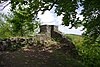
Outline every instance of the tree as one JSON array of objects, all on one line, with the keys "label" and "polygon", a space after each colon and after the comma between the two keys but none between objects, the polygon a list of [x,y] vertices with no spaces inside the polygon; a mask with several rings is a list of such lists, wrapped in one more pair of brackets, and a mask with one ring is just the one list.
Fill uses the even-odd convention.
[{"label": "tree", "polygon": [[[43,13],[47,10],[51,10],[53,7],[57,7],[55,8],[55,12],[58,16],[62,14],[64,16],[63,19],[63,24],[67,26],[70,24],[71,24],[71,28],[74,27],[76,27],[77,29],[78,25],[83,25],[85,30],[87,31],[85,31],[85,35],[87,35],[91,40],[92,41],[96,41],[100,36],[99,32],[100,34],[100,23],[99,25],[100,17],[100,4],[99,6],[100,1],[98,0],[18,0],[14,1],[16,0],[11,0],[10,2],[12,7],[12,11],[15,11],[18,7],[21,11],[22,10],[24,9],[20,8],[20,5],[26,6],[27,8],[27,10],[33,18],[34,19],[36,18],[39,11],[42,11]],[[79,7],[79,5],[84,8],[83,9],[81,12],[81,16],[82,15],[84,16],[84,20],[82,21],[78,20],[80,19],[76,17],[77,14],[76,9],[80,8]]]},{"label": "tree", "polygon": [[7,15],[0,13],[0,17],[1,15],[0,20],[0,33],[2,36],[0,37],[4,37],[17,36],[33,36],[34,35],[34,31],[39,25],[38,21],[32,20],[31,21],[31,17],[28,17],[28,12],[22,12],[24,11],[21,12],[17,10],[17,11],[12,12],[14,13],[10,13]]},{"label": "tree", "polygon": [[5,16],[4,16],[0,13],[0,16],[3,16],[3,17],[0,17],[0,37],[4,38],[5,37],[10,37],[11,35],[10,24],[5,21],[4,20]]},{"label": "tree", "polygon": [[[28,12],[25,11],[20,11],[20,10],[15,11],[12,14],[9,14],[10,16],[8,16],[6,21],[8,21],[10,23],[11,29],[13,36],[30,36],[30,35],[33,35],[34,31],[38,27],[39,23],[36,21],[35,20],[32,20],[32,17],[29,17],[29,15]],[[12,15],[13,14],[13,15]]]},{"label": "tree", "polygon": [[85,35],[88,36],[88,37],[91,42],[96,42],[97,40],[100,44],[100,7],[99,3],[100,5],[100,0],[84,0],[86,1],[81,1],[81,4],[83,7],[84,8],[81,14],[84,16],[84,19],[82,23],[81,23],[85,28],[86,30]]}]

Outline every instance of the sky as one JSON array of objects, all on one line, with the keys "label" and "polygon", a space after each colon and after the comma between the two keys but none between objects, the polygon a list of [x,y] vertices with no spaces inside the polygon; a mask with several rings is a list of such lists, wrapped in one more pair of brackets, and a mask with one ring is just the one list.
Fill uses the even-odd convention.
[{"label": "sky", "polygon": [[[63,16],[64,15],[58,16],[54,13],[54,9],[56,8],[53,8],[53,9],[49,11],[45,11],[44,15],[43,13],[42,15],[41,12],[39,12],[38,17],[39,18],[42,25],[46,25],[44,24],[49,25],[54,25],[58,26],[58,30],[64,34],[75,34],[80,35],[85,31],[81,31],[83,27],[80,27],[76,29],[73,27],[72,29],[68,29],[71,27],[69,26],[60,25],[62,24],[62,20]],[[10,5],[8,5],[2,12],[6,14],[8,13],[6,12],[9,12]],[[81,18],[79,19],[82,20],[83,18],[83,16],[79,15],[76,16]],[[80,8],[76,11],[80,12],[82,8]]]},{"label": "sky", "polygon": [[[63,21],[62,22],[63,15],[59,16],[58,16],[54,13],[54,9],[55,9],[54,7],[51,11],[47,11],[43,14],[41,16],[41,12],[39,12],[38,17],[39,17],[42,24],[45,25],[43,24],[50,25],[57,25],[58,26],[58,30],[62,32],[64,34],[76,34],[80,35],[85,31],[80,31],[84,28],[82,27],[80,27],[76,29],[74,27],[71,29],[69,29],[71,25],[69,26],[67,26],[61,25]],[[78,19],[82,20],[83,18],[83,16],[78,14],[77,15],[77,17],[81,17]],[[79,10],[75,10],[79,12],[78,13],[80,13],[82,9],[82,8],[77,9]]]}]

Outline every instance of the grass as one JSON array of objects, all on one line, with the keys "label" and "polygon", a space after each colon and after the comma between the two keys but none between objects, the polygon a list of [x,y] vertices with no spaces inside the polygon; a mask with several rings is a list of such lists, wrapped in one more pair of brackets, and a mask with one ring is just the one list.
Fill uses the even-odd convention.
[{"label": "grass", "polygon": [[80,35],[70,34],[66,34],[65,36],[76,45],[78,45],[82,44],[83,40],[84,40],[82,36]]}]

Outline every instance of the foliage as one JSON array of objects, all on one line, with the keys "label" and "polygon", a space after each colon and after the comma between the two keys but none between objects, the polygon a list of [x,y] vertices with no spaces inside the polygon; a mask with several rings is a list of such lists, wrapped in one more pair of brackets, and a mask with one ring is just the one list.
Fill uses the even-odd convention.
[{"label": "foliage", "polygon": [[80,56],[82,57],[80,58],[83,63],[88,67],[99,67],[100,65],[100,43],[95,42],[95,44],[91,44],[86,42],[87,40],[88,39],[84,40],[84,37],[79,35],[64,35],[66,36],[72,40],[76,47]]},{"label": "foliage", "polygon": [[[72,27],[76,27],[76,28],[81,25],[85,27],[84,28],[86,31],[83,33],[87,36],[89,37],[87,38],[91,38],[93,43],[98,39],[99,36],[100,38],[100,23],[99,25],[100,19],[100,4],[99,6],[100,0],[18,0],[14,1],[16,0],[12,0],[8,3],[11,3],[12,11],[16,11],[18,8],[20,11],[24,11],[22,10],[29,12],[29,16],[33,18],[34,19],[38,18],[37,17],[38,12],[41,11],[44,13],[47,9],[48,10],[50,11],[53,7],[57,7],[55,8],[55,12],[58,16],[63,15],[63,24],[67,26],[70,24],[71,24],[71,29]],[[80,15],[80,14],[84,16],[82,17],[84,17],[82,21],[78,19],[80,18],[75,16],[77,15]],[[83,8],[81,12],[79,14],[77,11],[78,9],[81,10],[80,6],[81,7]],[[5,1],[9,1],[7,0],[2,0],[3,2]]]},{"label": "foliage", "polygon": [[29,19],[27,15],[29,14],[27,13],[23,15],[24,12],[21,12],[17,11],[15,12],[7,14],[9,15],[1,14],[0,15],[1,16],[0,20],[1,18],[0,25],[1,23],[0,30],[1,33],[0,33],[2,36],[3,37],[17,36],[33,36],[34,35],[34,31],[39,25],[38,21],[31,20],[29,16]]},{"label": "foliage", "polygon": [[53,7],[57,7],[55,9],[55,14],[56,12],[58,16],[62,14],[64,15],[63,20],[65,25],[67,25],[68,26],[71,22],[72,26],[75,26],[75,24],[78,18],[76,18],[76,16],[77,12],[75,11],[78,7],[78,5],[77,0],[67,0],[69,1],[64,0],[60,1],[62,0],[47,0],[49,1],[45,0],[26,0],[28,1],[24,0],[26,1],[22,0],[20,0],[14,1],[16,0],[11,0],[12,10],[12,11],[16,10],[19,5],[19,9],[22,10],[24,9],[20,8],[21,6],[20,5],[28,6],[26,7],[28,8],[27,11],[30,12],[31,16],[34,18],[36,18],[39,11],[42,11],[43,13],[47,10],[51,10]]},{"label": "foliage", "polygon": [[83,63],[85,63],[87,66],[92,67],[99,67],[100,65],[100,46],[99,48],[100,44],[96,43],[98,44],[89,44],[91,45],[86,44],[82,45],[79,50],[80,52],[81,57],[82,55],[82,59]]},{"label": "foliage", "polygon": [[[96,40],[99,35],[100,37],[100,29],[99,31],[100,27],[99,21],[100,19],[100,8],[99,3],[100,1],[98,0],[99,1],[89,0],[66,0],[68,1],[64,0],[47,0],[49,1],[45,0],[26,0],[28,1],[24,0],[26,1],[20,0],[16,0],[18,1],[11,0],[12,9],[13,11],[17,9],[16,8],[19,4],[19,8],[21,4],[22,5],[28,6],[28,11],[30,12],[32,17],[35,18],[40,10],[41,11],[44,13],[44,11],[49,10],[50,10],[54,7],[57,7],[55,8],[55,12],[59,17],[59,15],[63,15],[64,16],[63,19],[63,24],[67,26],[68,26],[70,23],[73,28],[73,26],[77,28],[78,25],[80,24],[84,26],[84,30],[85,28],[86,30],[85,34],[95,41]],[[83,15],[84,19],[83,21],[80,21],[78,16],[78,18],[75,16],[79,13],[75,10],[80,9],[79,6],[83,7],[82,12],[81,10],[81,15]]]},{"label": "foliage", "polygon": [[10,24],[4,24],[4,25],[0,27],[0,36],[1,38],[10,37],[11,36],[11,32],[9,28],[10,28],[9,25]]},{"label": "foliage", "polygon": [[100,20],[100,7],[99,3],[100,5],[100,0],[86,0],[81,3],[81,4],[83,7],[84,8],[81,14],[85,17],[84,18],[83,23],[82,23],[85,28],[86,28],[86,32],[84,33],[90,40],[89,41],[93,42],[91,43],[95,43],[95,42],[98,38],[99,36],[100,38],[100,22],[99,24]]},{"label": "foliage", "polygon": [[37,21],[33,20],[32,19],[31,15],[29,18],[29,13],[25,11],[15,10],[17,11],[14,11],[12,16],[8,17],[8,18],[7,22],[8,20],[11,25],[12,31],[12,32],[14,36],[26,36],[33,35],[34,34],[34,30],[39,26],[39,23]]},{"label": "foliage", "polygon": [[[1,38],[10,37],[11,35],[10,24],[5,22],[4,23],[4,18],[0,17],[0,36]],[[3,15],[1,14],[0,14],[1,17]]]}]

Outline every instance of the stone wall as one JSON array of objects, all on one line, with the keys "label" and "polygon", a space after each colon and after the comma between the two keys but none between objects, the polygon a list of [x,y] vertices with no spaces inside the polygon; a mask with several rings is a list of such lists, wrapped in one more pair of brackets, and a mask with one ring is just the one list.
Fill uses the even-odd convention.
[{"label": "stone wall", "polygon": [[2,38],[4,39],[0,39],[0,51],[9,50],[11,49],[9,48],[14,49],[15,49],[23,47],[26,45],[33,45],[34,41],[34,39],[32,38]]},{"label": "stone wall", "polygon": [[55,41],[59,43],[61,48],[60,49],[62,52],[72,54],[72,56],[73,56],[77,57],[74,55],[78,55],[75,45],[69,40],[67,39],[69,38],[67,38],[57,31],[57,27],[56,27],[52,25],[44,25],[40,27],[40,33],[35,36],[33,37],[35,38],[8,38],[0,39],[0,51],[9,50],[11,49],[9,48],[16,49],[16,47],[19,48],[24,47],[26,45],[35,45],[33,44],[37,41],[41,42],[41,43],[45,41],[54,39]]}]

